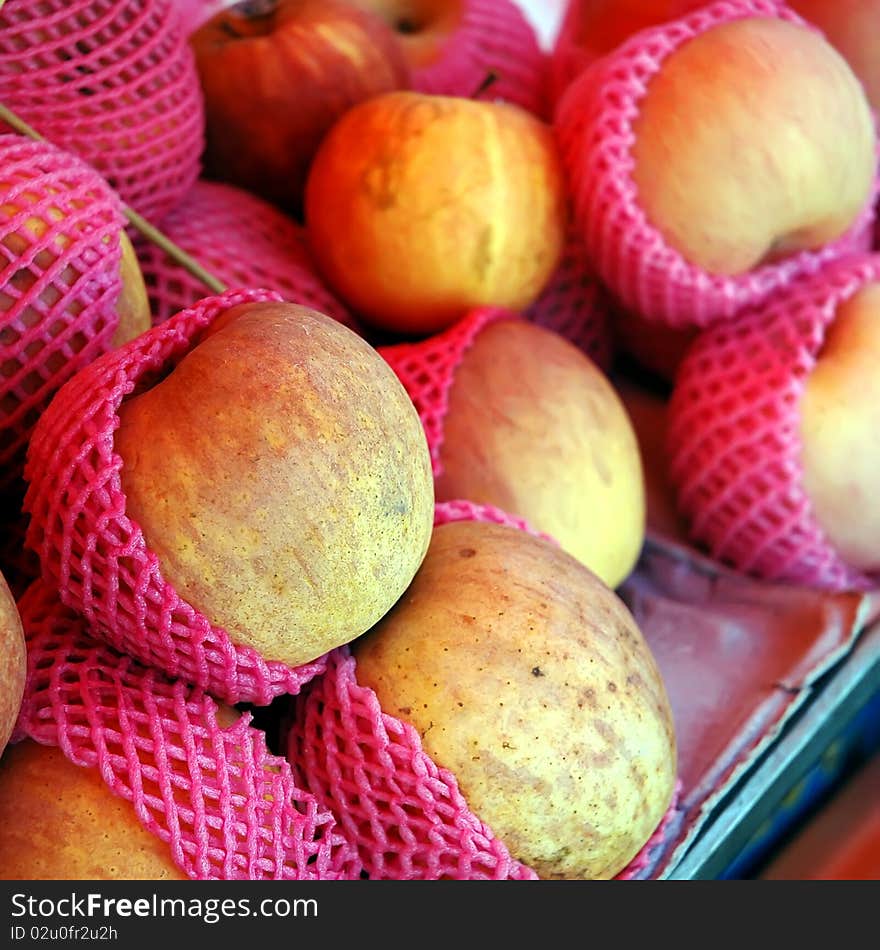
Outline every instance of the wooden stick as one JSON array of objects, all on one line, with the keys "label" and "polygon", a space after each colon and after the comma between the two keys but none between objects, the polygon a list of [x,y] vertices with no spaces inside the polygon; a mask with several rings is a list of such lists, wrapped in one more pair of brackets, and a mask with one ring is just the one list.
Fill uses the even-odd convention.
[{"label": "wooden stick", "polygon": [[[133,209],[123,204],[122,209],[126,218],[137,231],[160,248],[214,293],[221,293],[227,289],[223,283],[200,265],[197,261]],[[20,133],[36,141],[47,142],[44,137],[0,102],[0,119]]]}]

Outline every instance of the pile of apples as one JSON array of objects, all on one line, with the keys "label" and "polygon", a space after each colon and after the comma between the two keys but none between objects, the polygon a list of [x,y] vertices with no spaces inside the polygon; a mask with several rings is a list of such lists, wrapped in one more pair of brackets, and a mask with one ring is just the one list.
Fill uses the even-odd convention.
[{"label": "pile of apples", "polygon": [[[0,865],[18,877],[208,876],[184,845],[165,854],[133,809],[115,812],[105,869],[86,848],[47,849],[53,838],[87,840],[110,789],[39,740],[36,683],[53,657],[25,655],[32,614],[18,604],[50,603],[115,656],[219,702],[221,728],[240,729],[242,713],[271,726],[280,759],[269,770],[290,776],[350,846],[357,877],[615,878],[640,861],[674,803],[678,754],[669,696],[649,646],[617,591],[634,570],[656,511],[656,483],[689,541],[747,571],[825,586],[870,586],[880,567],[880,506],[870,487],[880,452],[874,376],[879,268],[871,252],[877,194],[876,71],[861,55],[859,18],[878,15],[877,0],[828,6],[762,0],[569,2],[552,51],[512,0],[248,0],[238,3],[76,0],[89,14],[49,30],[44,3],[7,0],[0,12],[0,86],[15,79],[17,112],[39,135],[70,125],[65,144],[28,141],[31,162],[0,168],[2,427],[22,441],[2,475],[4,519],[30,560],[4,560],[0,622]],[[146,234],[124,204],[132,153],[164,197],[187,176],[163,117],[170,89],[192,108],[178,127],[198,131],[185,158],[199,173],[151,222],[167,240]],[[128,39],[157,29],[166,74],[119,69],[132,44],[109,48],[77,36],[95,18]],[[128,131],[98,163],[73,134],[84,121],[105,132],[118,99]],[[77,808],[18,811],[26,783],[76,788]],[[25,91],[35,72],[60,84],[64,111]],[[141,746],[141,766],[153,780],[167,749]],[[121,843],[131,833],[148,862],[126,867]],[[21,126],[0,136],[0,160],[22,142]],[[89,193],[100,194],[104,218],[89,213]],[[783,427],[777,446],[766,419]]]}]

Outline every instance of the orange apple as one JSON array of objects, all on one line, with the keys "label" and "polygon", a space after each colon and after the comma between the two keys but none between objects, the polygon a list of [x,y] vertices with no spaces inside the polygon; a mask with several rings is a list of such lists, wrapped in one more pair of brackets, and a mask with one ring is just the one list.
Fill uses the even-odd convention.
[{"label": "orange apple", "polygon": [[714,275],[738,275],[765,264],[829,244],[849,230],[869,202],[877,164],[877,143],[871,110],[861,84],[841,55],[814,28],[777,17],[747,17],[710,27],[672,52],[649,82],[633,124],[633,177],[644,213],[674,249],[694,265]]},{"label": "orange apple", "polygon": [[319,143],[336,119],[357,103],[387,91],[409,87],[409,71],[394,32],[382,19],[340,0],[245,0],[217,12],[190,36],[205,100],[207,141],[204,159],[207,176],[243,187],[294,213],[299,213],[308,169]]},{"label": "orange apple", "polygon": [[70,4],[47,4],[37,0],[17,0],[0,6],[0,100],[54,144],[80,157],[104,177],[126,202],[157,225],[198,178],[204,140],[204,116],[202,95],[192,54],[178,18],[175,0],[86,0]]},{"label": "orange apple", "polygon": [[18,716],[24,692],[26,677],[26,648],[21,619],[15,600],[4,576],[0,573],[0,758],[2,758]]},{"label": "orange apple", "polygon": [[567,223],[566,191],[556,144],[551,128],[529,112],[513,104],[403,91],[378,96],[351,109],[334,125],[315,157],[306,187],[306,225],[315,259],[329,286],[370,326],[404,336],[424,336],[449,326],[471,308],[486,305],[522,310],[538,297],[560,261]]},{"label": "orange apple", "polygon": [[462,499],[496,506],[527,521],[534,528],[548,534],[612,588],[620,584],[632,570],[641,551],[645,529],[645,489],[641,453],[628,413],[607,377],[586,354],[559,334],[513,316],[493,321],[480,330],[455,371],[445,416],[435,491],[438,502]]},{"label": "orange apple", "polygon": [[121,403],[114,447],[122,462],[120,478],[128,515],[139,527],[165,578],[182,598],[228,634],[233,643],[253,648],[264,658],[297,667],[360,635],[387,611],[409,584],[426,550],[433,523],[433,481],[426,439],[414,406],[390,367],[366,341],[332,318],[291,303],[240,304],[220,314],[165,376]]}]

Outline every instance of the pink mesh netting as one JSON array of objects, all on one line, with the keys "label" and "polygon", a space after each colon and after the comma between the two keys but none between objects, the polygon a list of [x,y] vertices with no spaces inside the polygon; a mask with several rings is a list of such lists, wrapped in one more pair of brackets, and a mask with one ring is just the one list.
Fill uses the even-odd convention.
[{"label": "pink mesh netting", "polygon": [[168,845],[171,859],[192,879],[234,880],[247,879],[302,880],[358,878],[360,866],[354,849],[343,837],[332,815],[295,784],[288,760],[268,753],[264,733],[250,725],[249,713],[224,730],[216,721],[217,704],[207,694],[166,678],[90,637],[84,619],[62,605],[49,585],[37,580],[18,602],[27,641],[28,674],[25,695],[13,737],[59,747],[74,765],[98,769],[110,792],[129,801],[140,823]]},{"label": "pink mesh netting", "polygon": [[[289,736],[289,755],[298,782],[334,813],[345,835],[355,844],[368,877],[380,879],[537,880],[536,872],[511,856],[507,848],[467,806],[452,772],[438,767],[422,748],[420,737],[413,727],[383,712],[373,690],[356,683],[356,662],[347,645],[331,652],[326,673],[312,681],[297,698]],[[457,520],[487,520],[524,530],[531,530],[526,523],[497,509],[462,501],[436,505],[435,525]],[[667,824],[674,814],[675,798],[655,833],[619,877],[634,878],[649,865],[655,849],[662,844]]]},{"label": "pink mesh netting", "polygon": [[123,200],[156,224],[181,199],[198,176],[204,135],[203,100],[193,57],[180,24],[174,0],[8,0],[0,9],[0,101],[36,128],[48,140],[88,161],[119,193]]},{"label": "pink mesh netting", "polygon": [[613,354],[613,338],[609,317],[610,301],[606,290],[590,266],[584,245],[574,228],[570,228],[560,263],[539,297],[523,314],[528,320],[558,333],[577,346],[605,371],[610,368]]},{"label": "pink mesh netting", "polygon": [[543,118],[549,117],[547,91],[549,57],[541,47],[534,28],[520,7],[511,0],[463,0],[461,19],[455,30],[444,43],[435,62],[413,69],[413,88],[426,93],[472,97],[491,71],[497,78],[481,98],[500,99],[516,104]]},{"label": "pink mesh netting", "polygon": [[754,576],[835,590],[876,588],[879,581],[850,568],[832,547],[815,520],[801,480],[800,399],[836,309],[866,283],[880,281],[880,255],[860,255],[836,263],[817,275],[796,283],[775,295],[767,304],[749,311],[730,324],[703,330],[680,365],[668,408],[669,474],[692,538],[719,560]]},{"label": "pink mesh netting", "polygon": [[[275,290],[285,299],[310,307],[337,320],[363,335],[356,320],[325,286],[316,274],[303,227],[269,203],[246,191],[228,184],[199,180],[174,210],[163,219],[161,231],[228,287],[261,287]],[[206,296],[205,286],[152,242],[141,240],[136,243],[137,254],[149,293],[154,326]]]},{"label": "pink mesh netting", "polygon": [[440,455],[443,439],[443,422],[448,410],[448,403],[455,372],[465,353],[481,330],[490,323],[500,319],[521,318],[519,314],[502,308],[480,307],[472,310],[445,331],[414,343],[399,343],[377,347],[378,351],[392,368],[406,389],[417,410],[425,431],[435,478],[443,472]]},{"label": "pink mesh netting", "polygon": [[163,577],[155,553],[148,548],[140,528],[126,515],[126,499],[120,481],[121,458],[114,450],[114,433],[118,423],[117,410],[124,398],[168,370],[188,351],[196,335],[220,314],[241,303],[281,299],[274,291],[236,290],[203,300],[84,368],[61,389],[33,432],[25,470],[27,489],[24,506],[30,517],[26,542],[39,556],[43,578],[59,591],[62,603],[85,616],[93,632],[119,651],[203,689],[224,702],[265,705],[278,695],[293,693],[326,667],[325,657],[293,669],[277,661],[265,661],[254,649],[234,645],[227,634],[181,598]]},{"label": "pink mesh netting", "polygon": [[115,306],[122,291],[120,235],[124,226],[120,201],[104,180],[79,158],[47,143],[35,142],[13,134],[0,134],[0,189],[4,193],[0,210],[0,439],[0,489],[7,490],[21,477],[26,447],[32,429],[57,390],[69,378],[111,347],[120,320]]},{"label": "pink mesh netting", "polygon": [[780,17],[801,23],[806,22],[775,0],[719,0],[670,23],[642,31],[585,69],[563,94],[557,106],[554,123],[573,198],[575,219],[599,276],[624,305],[646,318],[677,326],[705,326],[730,319],[745,308],[761,302],[773,292],[847,254],[868,249],[873,227],[878,180],[874,183],[874,195],[848,233],[817,251],[800,253],[778,263],[765,265],[735,277],[713,275],[691,264],[669,246],[639,206],[632,171],[633,122],[650,78],[661,66],[664,59],[685,42],[719,24],[751,16]]}]

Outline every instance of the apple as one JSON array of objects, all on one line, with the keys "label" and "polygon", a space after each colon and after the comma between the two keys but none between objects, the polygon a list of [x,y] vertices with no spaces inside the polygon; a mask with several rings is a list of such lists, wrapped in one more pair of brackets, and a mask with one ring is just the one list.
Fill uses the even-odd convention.
[{"label": "apple", "polygon": [[789,0],[788,5],[811,23],[820,28],[826,37],[844,57],[864,86],[869,101],[875,111],[880,110],[880,59],[877,54],[875,34],[880,17],[880,2],[876,0],[836,0],[832,3],[822,0]]},{"label": "apple", "polygon": [[125,221],[118,196],[94,170],[74,155],[47,143],[33,142],[16,135],[0,134],[0,238],[5,278],[0,286],[0,337],[5,355],[0,370],[0,486],[7,492],[20,480],[28,438],[39,416],[64,382],[95,357],[126,342],[150,326],[149,300],[134,250],[124,229]]},{"label": "apple", "polygon": [[[351,644],[358,684],[374,691],[383,712],[414,728],[433,763],[452,774],[470,810],[506,845],[512,856],[534,870],[541,879],[609,879],[619,873],[648,841],[671,803],[676,775],[676,742],[668,696],[653,655],[625,604],[584,566],[552,543],[515,528],[482,522],[462,521],[437,526],[424,562],[407,592],[377,626]],[[385,843],[403,838],[394,827],[396,808],[375,811],[375,821],[385,823]],[[344,739],[332,734],[329,742],[345,754]],[[369,835],[371,822],[361,822],[360,835]],[[407,810],[419,808],[414,795]]]},{"label": "apple", "polygon": [[514,103],[544,118],[548,117],[547,84],[549,59],[540,44],[536,30],[520,5],[510,0],[348,0],[353,4],[379,15],[396,31],[412,73],[413,90],[434,94],[468,97],[473,96],[490,73],[495,77],[490,88],[491,97]]},{"label": "apple", "polygon": [[[361,334],[363,330],[355,319],[326,287],[317,274],[303,227],[273,205],[245,190],[225,183],[199,180],[183,200],[162,222],[162,232],[228,287],[261,287],[275,290],[291,302],[307,306],[335,319]],[[152,241],[142,240],[136,243],[138,260],[148,289],[153,323],[158,324],[204,297],[206,287]]]},{"label": "apple", "polygon": [[167,582],[193,607],[226,631],[234,644],[252,647],[261,657],[297,668],[361,634],[387,611],[407,586],[425,554],[433,523],[433,482],[426,439],[413,404],[391,369],[368,343],[337,321],[296,304],[267,302],[235,306],[218,316],[166,376],[121,403],[115,441],[128,516],[138,525]]},{"label": "apple", "polygon": [[533,324],[511,313],[501,313],[476,334],[454,371],[443,421],[435,486],[436,501],[465,500],[492,505],[526,520],[535,529],[548,534],[611,587],[617,587],[632,571],[643,546],[645,527],[644,473],[638,443],[629,416],[608,378],[579,348],[555,332]]},{"label": "apple", "polygon": [[352,108],[334,125],[316,154],[305,189],[306,225],[315,260],[327,283],[368,327],[403,337],[427,336],[453,324],[470,308],[486,305],[521,310],[533,304],[557,267],[563,250],[567,220],[566,190],[552,128],[527,111],[509,103],[400,91],[377,96]]},{"label": "apple", "polygon": [[4,575],[0,573],[0,760],[3,756],[18,716],[24,693],[27,669],[26,662],[26,649],[21,619],[15,600]]},{"label": "apple", "polygon": [[82,158],[107,180],[125,202],[156,224],[183,196],[199,175],[204,138],[203,101],[193,57],[179,21],[175,0],[82,0],[73,4],[48,5],[40,0],[13,0],[0,7],[0,100],[54,144]]},{"label": "apple", "polygon": [[862,88],[846,61],[819,33],[786,8],[763,0],[711,4],[671,23],[648,30],[593,62],[568,88],[558,104],[555,123],[579,227],[601,278],[622,304],[643,317],[674,326],[702,326],[728,319],[799,277],[866,245],[876,185],[877,141],[871,110]]},{"label": "apple", "polygon": [[308,170],[318,145],[334,122],[353,105],[376,95],[410,86],[409,71],[394,32],[383,20],[340,0],[244,0],[216,13],[189,36],[205,100],[207,142],[204,157],[206,176],[242,187],[295,214],[301,213],[302,193]]},{"label": "apple", "polygon": [[849,256],[775,294],[770,300],[741,314],[732,326],[710,327],[697,337],[679,367],[669,405],[668,449],[671,481],[691,539],[717,559],[753,576],[833,590],[867,590],[880,584],[880,506],[875,492],[880,396],[875,368],[880,342],[880,254]]}]

